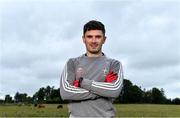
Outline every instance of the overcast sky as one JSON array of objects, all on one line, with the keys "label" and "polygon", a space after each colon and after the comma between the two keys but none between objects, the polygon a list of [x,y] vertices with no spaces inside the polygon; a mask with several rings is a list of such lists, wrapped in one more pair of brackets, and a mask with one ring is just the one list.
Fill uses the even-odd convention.
[{"label": "overcast sky", "polygon": [[72,57],[76,57],[86,52],[86,50],[81,38],[83,25],[90,20],[94,19],[102,21],[105,24],[107,40],[103,47],[103,52],[109,57],[117,59],[122,62],[124,69],[124,77],[142,88],[150,89],[153,87],[164,88],[166,97],[171,98],[180,97],[180,15],[180,0],[96,0],[25,0],[0,0],[0,98],[4,98],[6,94],[14,95],[17,91],[21,93],[27,93],[31,96],[41,87],[45,87],[48,85],[58,88],[60,79],[59,76],[68,58]]}]

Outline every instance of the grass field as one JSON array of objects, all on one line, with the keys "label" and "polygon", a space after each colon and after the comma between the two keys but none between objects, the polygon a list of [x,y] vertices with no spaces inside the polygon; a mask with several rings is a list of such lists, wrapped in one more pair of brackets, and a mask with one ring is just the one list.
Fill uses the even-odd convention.
[{"label": "grass field", "polygon": [[[145,104],[116,104],[114,105],[117,111],[117,117],[180,117],[180,105],[163,105]],[[24,105],[20,106],[14,105],[0,105],[0,117],[66,117],[68,116],[68,112],[67,105],[65,105],[64,104],[63,109],[57,109],[57,105],[55,104],[48,104],[44,105],[47,107],[43,108],[37,108],[32,105]]]}]

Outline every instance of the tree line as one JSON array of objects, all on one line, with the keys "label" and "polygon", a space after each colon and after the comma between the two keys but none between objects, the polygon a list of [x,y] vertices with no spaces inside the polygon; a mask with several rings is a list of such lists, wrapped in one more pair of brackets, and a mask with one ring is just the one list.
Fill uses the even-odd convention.
[{"label": "tree line", "polygon": [[133,85],[131,81],[126,79],[124,79],[123,83],[124,81],[123,89],[121,93],[121,94],[116,101],[118,103],[142,103],[159,104],[180,104],[180,98],[168,99],[165,95],[164,89],[163,88],[159,89],[155,87],[149,90],[143,89],[142,91],[141,87],[136,86],[138,85]]},{"label": "tree line", "polygon": [[[131,81],[126,79],[124,79],[123,82],[123,88],[120,95],[115,101],[115,103],[142,103],[161,104],[180,104],[180,98],[178,98],[170,99],[166,98],[163,88],[160,89],[156,88],[155,87],[149,90],[143,89],[142,91],[141,87],[137,86],[138,85],[133,85]],[[48,86],[46,87],[42,87],[31,97],[30,95],[29,97],[27,93],[21,93],[17,92],[14,97],[10,96],[9,94],[5,95],[5,99],[4,100],[0,100],[0,103],[20,103],[31,104],[44,103],[51,104],[56,103],[64,104],[62,103],[67,103],[67,101],[63,101],[60,96],[60,92],[59,94],[60,89],[55,89],[53,85],[52,87]]]}]

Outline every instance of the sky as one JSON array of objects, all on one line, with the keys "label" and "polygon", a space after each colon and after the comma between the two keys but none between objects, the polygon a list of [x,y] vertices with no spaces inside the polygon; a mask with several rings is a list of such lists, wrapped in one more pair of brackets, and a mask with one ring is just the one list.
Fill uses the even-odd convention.
[{"label": "sky", "polygon": [[124,77],[132,82],[132,83],[148,90],[154,87],[163,88],[167,98],[173,98],[180,97],[180,13],[180,0],[85,0],[87,1],[79,0],[0,0],[0,99],[4,99],[5,94],[10,94],[13,98],[16,92],[27,93],[31,96],[41,87],[45,87],[48,85],[58,88],[60,80],[60,75],[65,64],[68,59],[74,57],[78,57],[86,52],[82,39],[83,25],[90,20],[100,20],[105,26],[107,39],[103,47],[103,51],[107,56],[118,60],[122,62],[124,73]]}]

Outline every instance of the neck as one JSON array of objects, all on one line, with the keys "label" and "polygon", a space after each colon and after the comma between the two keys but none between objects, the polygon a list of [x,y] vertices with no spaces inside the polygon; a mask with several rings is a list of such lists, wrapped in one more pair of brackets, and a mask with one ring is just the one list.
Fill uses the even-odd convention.
[{"label": "neck", "polygon": [[85,54],[89,57],[101,57],[103,54],[101,51],[100,52],[95,54],[88,52]]}]

